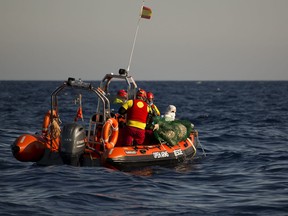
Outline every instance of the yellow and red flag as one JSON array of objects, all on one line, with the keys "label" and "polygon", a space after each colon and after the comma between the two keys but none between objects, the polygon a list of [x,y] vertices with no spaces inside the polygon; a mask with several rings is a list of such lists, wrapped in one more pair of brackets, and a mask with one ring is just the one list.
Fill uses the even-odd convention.
[{"label": "yellow and red flag", "polygon": [[149,8],[144,6],[142,7],[141,18],[150,19],[152,14],[152,10]]}]

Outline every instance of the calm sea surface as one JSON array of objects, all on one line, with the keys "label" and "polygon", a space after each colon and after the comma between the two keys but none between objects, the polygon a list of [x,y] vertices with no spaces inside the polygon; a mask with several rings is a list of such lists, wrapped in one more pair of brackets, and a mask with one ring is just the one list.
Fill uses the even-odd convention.
[{"label": "calm sea surface", "polygon": [[18,136],[24,133],[34,133],[41,130],[43,116],[50,107],[50,95],[61,82],[0,81],[0,189],[0,215],[38,215],[115,215],[119,216],[130,215],[248,215],[288,215],[288,82],[149,82],[138,82],[138,86],[155,93],[157,107],[163,112],[170,103],[177,107],[177,118],[190,120],[199,131],[200,141],[206,153],[206,158],[200,147],[195,159],[173,168],[154,167],[134,173],[126,173],[99,167],[50,166],[44,167],[36,166],[31,163],[21,163],[12,157],[10,146]]}]

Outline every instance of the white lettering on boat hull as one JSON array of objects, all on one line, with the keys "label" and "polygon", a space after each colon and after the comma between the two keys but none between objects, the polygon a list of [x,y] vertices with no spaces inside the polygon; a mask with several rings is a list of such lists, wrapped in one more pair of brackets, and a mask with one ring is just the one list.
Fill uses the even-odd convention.
[{"label": "white lettering on boat hull", "polygon": [[166,151],[162,151],[164,152],[153,152],[153,157],[157,159],[158,158],[165,158],[169,157],[169,153]]}]

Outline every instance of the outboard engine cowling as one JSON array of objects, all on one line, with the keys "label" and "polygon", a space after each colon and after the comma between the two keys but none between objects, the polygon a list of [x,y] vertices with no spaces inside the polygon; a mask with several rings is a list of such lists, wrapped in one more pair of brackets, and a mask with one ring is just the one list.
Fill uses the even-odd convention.
[{"label": "outboard engine cowling", "polygon": [[80,164],[80,158],[83,153],[84,153],[85,149],[85,138],[86,134],[84,126],[81,125],[76,123],[69,123],[71,124],[67,124],[63,127],[61,139],[60,152],[61,157],[64,163],[65,164],[77,166]]}]

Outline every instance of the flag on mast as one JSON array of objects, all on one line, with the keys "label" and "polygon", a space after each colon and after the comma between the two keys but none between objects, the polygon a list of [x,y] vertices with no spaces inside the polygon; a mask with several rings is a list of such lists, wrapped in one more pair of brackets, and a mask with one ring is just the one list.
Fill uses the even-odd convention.
[{"label": "flag on mast", "polygon": [[77,112],[77,113],[74,119],[75,123],[78,119],[82,119],[83,122],[83,116],[82,107],[79,106]]},{"label": "flag on mast", "polygon": [[143,3],[141,8],[141,12],[139,17],[137,26],[134,38],[134,40],[131,53],[130,56],[129,63],[126,71],[129,72],[131,63],[134,50],[137,36],[138,34],[139,27],[141,18],[148,19],[150,19],[152,14],[152,10],[148,7],[144,6],[144,2],[146,1],[143,0]]},{"label": "flag on mast", "polygon": [[78,119],[82,119],[82,121],[84,121],[83,117],[82,104],[82,96],[80,93],[79,96],[75,101],[75,104],[79,103],[79,107],[78,107],[76,115],[74,119],[75,123]]},{"label": "flag on mast", "polygon": [[149,8],[145,6],[142,6],[141,18],[150,19],[152,14],[152,10]]}]

